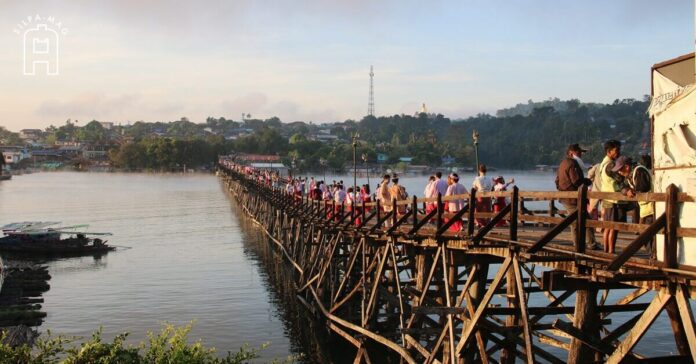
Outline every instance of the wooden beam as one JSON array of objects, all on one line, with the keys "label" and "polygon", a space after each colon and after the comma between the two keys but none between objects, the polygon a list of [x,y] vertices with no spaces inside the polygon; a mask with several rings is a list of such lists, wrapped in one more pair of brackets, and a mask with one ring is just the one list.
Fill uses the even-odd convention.
[{"label": "wooden beam", "polygon": [[693,362],[696,363],[696,328],[695,328],[693,315],[689,301],[689,288],[683,284],[678,284],[675,293],[676,302],[681,320],[688,343],[690,354]]},{"label": "wooden beam", "polygon": [[666,219],[666,215],[663,213],[660,217],[645,230],[634,240],[611,262],[607,268],[610,271],[616,271],[637,252],[645,245],[651,241],[657,233],[665,227]]},{"label": "wooden beam", "polygon": [[512,258],[508,257],[501,265],[497,274],[476,310],[470,322],[468,323],[456,348],[455,354],[459,357],[459,354],[470,338],[472,333],[476,330],[476,326],[493,296],[495,291],[499,286],[508,269],[510,266]]},{"label": "wooden beam", "polygon": [[609,355],[613,352],[614,348],[610,345],[603,342],[596,337],[594,337],[575,327],[571,324],[558,319],[553,322],[552,326],[557,329],[569,335],[595,350],[607,355]]},{"label": "wooden beam", "polygon": [[508,204],[485,225],[484,227],[480,228],[476,235],[472,238],[472,242],[477,245],[483,238],[487,234],[511,211],[511,206],[512,205]]},{"label": "wooden beam", "polygon": [[631,351],[646,332],[670,299],[670,295],[663,289],[657,294],[636,324],[607,360],[607,364],[619,364]]},{"label": "wooden beam", "polygon": [[531,254],[538,252],[548,243],[559,234],[573,223],[575,222],[578,216],[578,212],[577,209],[574,213],[565,218],[562,222],[557,225],[543,236],[532,246],[525,251]]},{"label": "wooden beam", "polygon": [[525,344],[525,351],[527,362],[529,364],[534,363],[533,342],[527,308],[527,302],[523,284],[521,279],[522,275],[520,268],[519,261],[513,256],[513,269],[514,271],[517,289],[517,294],[519,302],[520,313],[521,313],[520,317],[522,321]]}]

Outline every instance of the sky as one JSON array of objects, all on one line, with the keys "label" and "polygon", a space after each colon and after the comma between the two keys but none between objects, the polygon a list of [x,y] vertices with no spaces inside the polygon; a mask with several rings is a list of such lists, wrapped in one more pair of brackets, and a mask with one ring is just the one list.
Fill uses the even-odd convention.
[{"label": "sky", "polygon": [[[225,1],[127,0],[16,1],[0,0],[0,113],[0,125],[12,130],[62,125],[68,118],[83,125],[94,119],[126,124],[138,121],[171,121],[185,117],[201,123],[209,116],[240,120],[242,112],[263,119],[276,116],[285,122],[302,121],[319,123],[361,119],[367,112],[370,64],[374,66],[375,115],[412,114],[425,102],[428,110],[456,119],[536,100],[577,98],[586,102],[607,102],[649,94],[651,64],[694,51],[694,6],[692,1],[596,0],[574,1],[521,0],[457,1],[369,0],[229,0]],[[45,64],[37,64],[35,75],[26,75],[24,66],[51,55],[57,51],[57,75],[47,75]],[[32,30],[42,23],[54,31],[56,43],[51,49],[35,41],[49,39]],[[49,54],[38,54],[38,49],[50,49]]]}]

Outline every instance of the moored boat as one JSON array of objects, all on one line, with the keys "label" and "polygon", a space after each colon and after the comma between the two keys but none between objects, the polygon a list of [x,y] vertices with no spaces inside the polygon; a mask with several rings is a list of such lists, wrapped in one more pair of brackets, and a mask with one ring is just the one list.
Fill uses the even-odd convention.
[{"label": "moored boat", "polygon": [[51,227],[58,224],[58,222],[21,222],[6,225],[0,228],[5,236],[0,237],[0,252],[17,253],[32,255],[82,255],[103,253],[116,249],[112,246],[109,246],[105,240],[94,236],[112,235],[108,233],[101,233],[77,231],[77,229],[84,228],[88,225],[80,225],[60,227]]}]

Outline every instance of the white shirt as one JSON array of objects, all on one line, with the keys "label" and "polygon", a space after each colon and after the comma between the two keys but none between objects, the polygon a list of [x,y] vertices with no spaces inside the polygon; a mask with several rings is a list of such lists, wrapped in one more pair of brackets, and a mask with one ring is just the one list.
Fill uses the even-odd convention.
[{"label": "white shirt", "polygon": [[[453,184],[448,186],[448,188],[446,192],[446,196],[460,195],[467,193],[466,189],[462,184],[458,183]],[[448,201],[448,208],[450,212],[456,212],[460,210],[464,207],[464,199],[458,199],[454,200]]]},{"label": "white shirt", "polygon": [[344,190],[340,189],[334,193],[334,201],[338,204],[340,204],[345,201],[346,197],[346,193]]},{"label": "white shirt", "polygon": [[472,186],[472,188],[475,188],[478,192],[485,191],[492,191],[492,184],[490,180],[484,175],[485,176],[479,176],[474,179]]},{"label": "white shirt", "polygon": [[354,193],[347,194],[346,197],[346,203],[350,205],[360,205],[362,202],[362,195],[359,193],[352,192]]},{"label": "white shirt", "polygon": [[[495,192],[501,192],[505,190],[506,186],[505,184],[501,183],[496,183],[494,187],[493,188]],[[506,198],[505,199],[506,204],[508,204],[510,199]]]},{"label": "white shirt", "polygon": [[324,200],[331,200],[332,198],[332,196],[329,190],[328,192],[328,189],[324,189],[322,196]]},{"label": "white shirt", "polygon": [[424,193],[424,197],[427,198],[437,197],[437,193],[435,187],[436,181],[429,181],[425,188]]}]

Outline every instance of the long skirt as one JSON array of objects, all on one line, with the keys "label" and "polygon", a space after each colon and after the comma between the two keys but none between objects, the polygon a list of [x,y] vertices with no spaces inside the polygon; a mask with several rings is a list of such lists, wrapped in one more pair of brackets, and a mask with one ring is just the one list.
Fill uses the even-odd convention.
[{"label": "long skirt", "polygon": [[[496,200],[494,204],[493,205],[493,212],[497,214],[498,213],[504,208],[508,205],[507,204],[504,197],[500,197],[502,198],[496,198]],[[498,226],[503,226],[507,225],[505,220],[501,220],[495,225]]]},{"label": "long skirt", "polygon": [[[453,222],[452,225],[447,229],[452,232],[458,232],[462,230],[463,224],[461,218],[460,218]],[[448,204],[445,204],[445,211],[455,213],[459,211],[449,211],[449,209]],[[442,220],[444,221],[445,225],[450,219],[446,218]]]},{"label": "long skirt", "polygon": [[[491,197],[484,197],[482,198],[477,198],[476,207],[476,212],[491,212]],[[477,226],[484,226],[491,220],[488,218],[475,218],[475,222]]]}]

